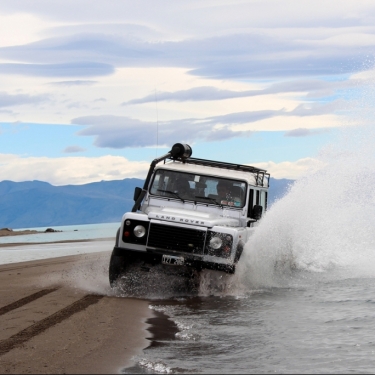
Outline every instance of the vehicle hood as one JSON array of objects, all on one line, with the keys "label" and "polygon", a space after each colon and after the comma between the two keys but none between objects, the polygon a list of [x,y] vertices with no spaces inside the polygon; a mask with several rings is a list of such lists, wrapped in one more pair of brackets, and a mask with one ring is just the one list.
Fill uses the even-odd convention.
[{"label": "vehicle hood", "polygon": [[239,220],[234,218],[221,216],[210,213],[201,212],[193,210],[184,210],[173,208],[167,208],[149,207],[146,213],[147,213],[150,220],[155,219],[157,220],[168,221],[176,223],[198,226],[212,227],[217,226],[225,226],[234,227],[239,226]]}]

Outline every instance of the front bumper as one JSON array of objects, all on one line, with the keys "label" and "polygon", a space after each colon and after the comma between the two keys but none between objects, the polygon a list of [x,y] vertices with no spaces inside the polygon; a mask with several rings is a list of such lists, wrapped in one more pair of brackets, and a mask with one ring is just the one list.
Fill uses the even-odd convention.
[{"label": "front bumper", "polygon": [[[230,263],[231,264],[226,264],[204,261],[192,255],[183,253],[177,253],[168,251],[161,249],[147,249],[147,251],[139,251],[131,249],[123,248],[115,246],[113,250],[113,255],[118,256],[126,256],[143,261],[148,264],[154,265],[162,263],[162,256],[167,255],[182,256],[185,260],[184,266],[190,267],[198,270],[207,269],[226,272],[226,273],[233,274],[235,271],[235,265]],[[170,267],[176,267],[175,265]]]}]

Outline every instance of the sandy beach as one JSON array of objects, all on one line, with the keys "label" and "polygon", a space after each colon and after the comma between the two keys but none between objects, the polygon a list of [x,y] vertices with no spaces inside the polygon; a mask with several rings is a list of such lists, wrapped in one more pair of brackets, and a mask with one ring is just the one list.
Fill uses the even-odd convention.
[{"label": "sandy beach", "polygon": [[0,373],[118,373],[125,368],[133,365],[131,358],[136,355],[142,355],[142,350],[151,344],[148,339],[154,334],[146,322],[156,318],[155,314],[149,308],[149,302],[145,300],[117,297],[111,292],[106,279],[106,268],[109,262],[110,252],[104,252],[0,265]]}]

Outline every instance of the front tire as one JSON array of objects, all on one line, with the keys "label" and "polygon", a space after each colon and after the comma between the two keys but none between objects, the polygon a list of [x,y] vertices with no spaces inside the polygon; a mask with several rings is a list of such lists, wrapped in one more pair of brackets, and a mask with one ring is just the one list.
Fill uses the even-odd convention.
[{"label": "front tire", "polygon": [[113,288],[116,286],[118,278],[124,273],[126,266],[126,260],[125,256],[121,256],[115,255],[115,251],[113,251],[110,259],[109,270],[109,280],[111,288]]}]

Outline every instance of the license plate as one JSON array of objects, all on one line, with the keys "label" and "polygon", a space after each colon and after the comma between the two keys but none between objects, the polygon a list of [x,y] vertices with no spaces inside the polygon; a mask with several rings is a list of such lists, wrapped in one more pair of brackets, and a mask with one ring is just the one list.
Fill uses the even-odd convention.
[{"label": "license plate", "polygon": [[163,255],[162,258],[162,262],[163,264],[174,265],[184,265],[184,258],[182,257],[167,255]]}]

